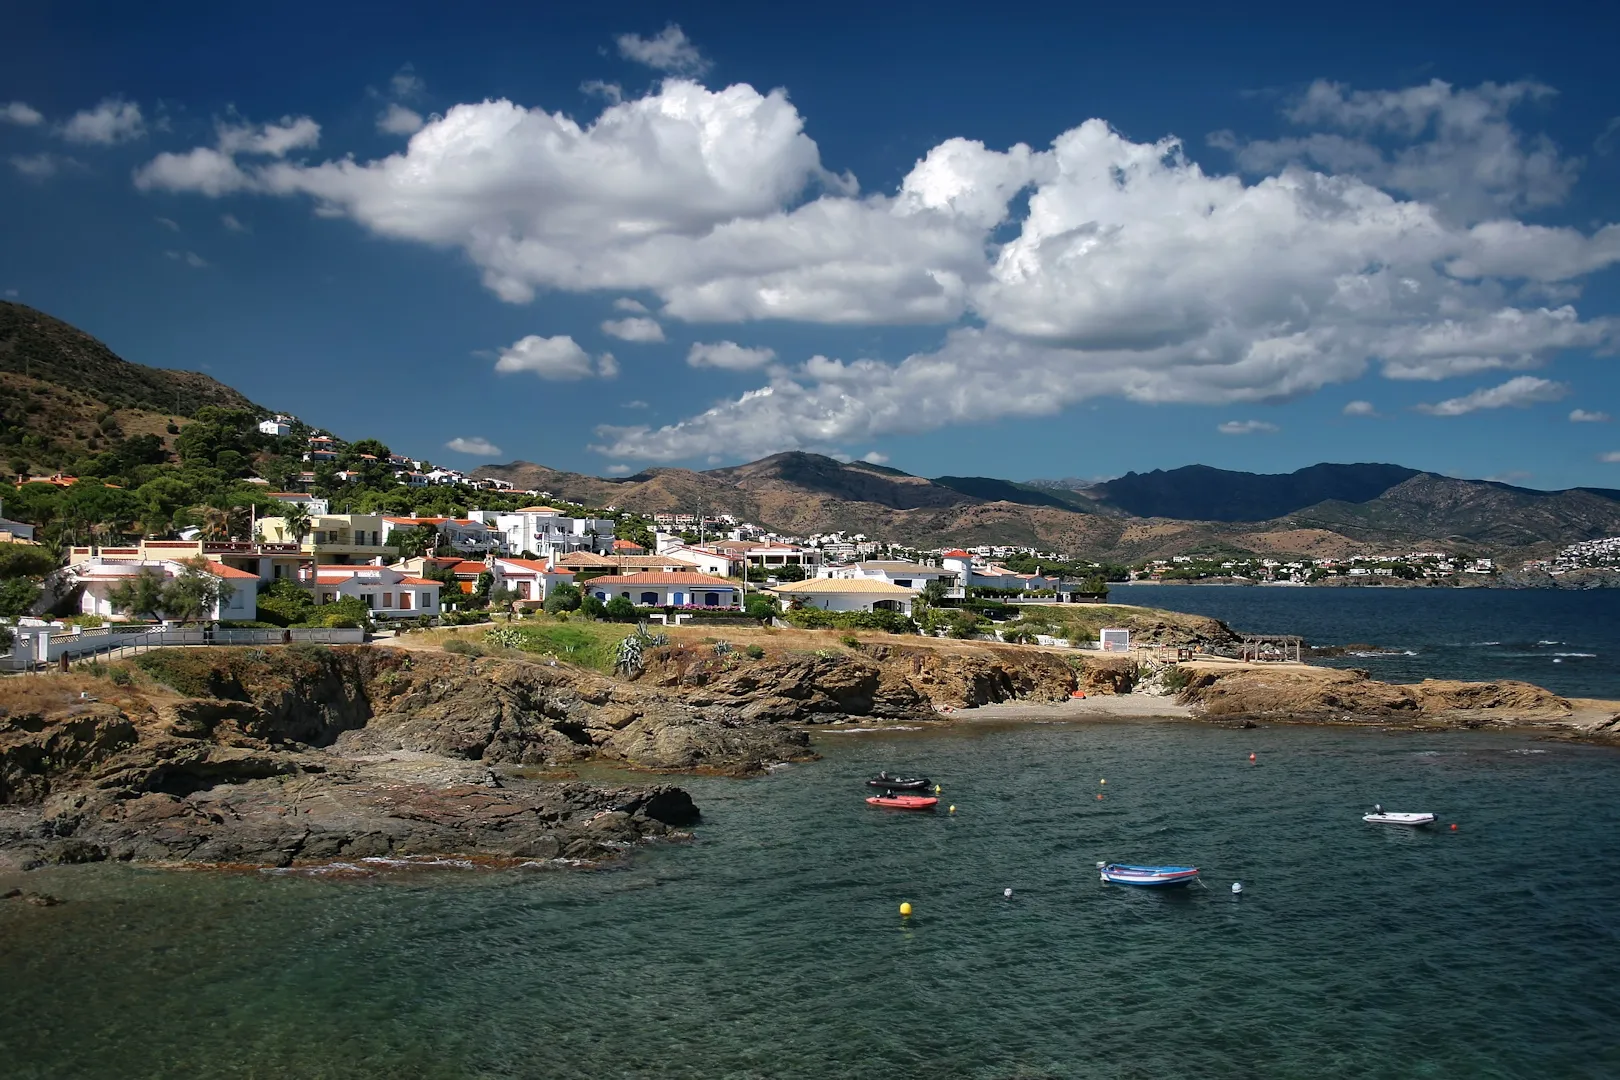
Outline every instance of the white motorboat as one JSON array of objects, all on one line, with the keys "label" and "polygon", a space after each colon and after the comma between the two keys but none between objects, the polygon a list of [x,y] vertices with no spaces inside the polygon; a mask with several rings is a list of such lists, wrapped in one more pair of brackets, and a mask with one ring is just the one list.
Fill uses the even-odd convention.
[{"label": "white motorboat", "polygon": [[1433,813],[1408,813],[1388,812],[1380,810],[1364,815],[1363,820],[1369,823],[1411,826],[1423,826],[1433,823],[1436,819]]}]

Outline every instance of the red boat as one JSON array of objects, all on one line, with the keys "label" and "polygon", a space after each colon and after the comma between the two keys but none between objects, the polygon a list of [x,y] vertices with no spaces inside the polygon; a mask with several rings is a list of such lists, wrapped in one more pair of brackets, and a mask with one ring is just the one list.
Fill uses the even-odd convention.
[{"label": "red boat", "polygon": [[939,800],[936,797],[888,793],[867,797],[866,802],[872,805],[905,810],[934,810]]}]

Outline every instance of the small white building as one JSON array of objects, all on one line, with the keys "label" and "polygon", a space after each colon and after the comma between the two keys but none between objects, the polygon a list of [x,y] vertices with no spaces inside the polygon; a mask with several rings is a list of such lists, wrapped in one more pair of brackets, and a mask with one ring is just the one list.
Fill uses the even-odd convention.
[{"label": "small white building", "polygon": [[298,492],[269,492],[269,497],[290,505],[301,505],[312,517],[329,514],[330,507],[329,500],[306,493]]},{"label": "small white building", "polygon": [[277,415],[276,417],[259,422],[258,429],[260,433],[278,437],[288,437],[291,433],[291,425],[288,417]]},{"label": "small white building", "polygon": [[501,536],[507,552],[514,554],[529,553],[541,559],[552,560],[574,551],[604,552],[611,549],[616,522],[611,519],[575,518],[552,506],[531,506],[509,513],[471,510],[469,517],[491,524]]},{"label": "small white building", "polygon": [[797,602],[800,606],[832,611],[856,612],[888,610],[910,616],[919,591],[873,578],[817,578],[779,585],[766,590],[788,605]]},{"label": "small white building", "polygon": [[946,568],[893,560],[870,560],[850,565],[823,568],[822,577],[834,579],[867,579],[881,581],[907,589],[921,590],[929,581],[942,580],[948,589],[958,584],[958,572]]},{"label": "small white building", "polygon": [[570,571],[555,567],[546,561],[504,557],[496,557],[489,561],[488,568],[493,578],[492,589],[507,588],[515,592],[520,602],[540,603],[547,599],[558,585],[573,584],[574,574]]},{"label": "small white building", "polygon": [[735,582],[698,573],[643,572],[639,573],[597,577],[581,584],[582,590],[604,602],[623,596],[638,606],[659,607],[691,607],[709,609],[740,607],[741,587]]},{"label": "small white building", "polygon": [[386,566],[366,565],[321,565],[318,569],[317,601],[321,604],[331,603],[343,598],[356,597],[362,599],[376,616],[407,618],[439,614],[441,582],[431,579],[413,576]]},{"label": "small white building", "polygon": [[[53,574],[46,582],[47,595],[64,596],[77,586],[82,586],[79,601],[79,613],[118,621],[145,617],[152,613],[116,609],[110,597],[113,588],[145,573],[158,575],[166,582],[181,576],[188,568],[178,560],[113,560],[94,558],[76,563]],[[204,617],[218,621],[254,621],[257,614],[256,602],[259,579],[256,574],[212,561],[205,561],[206,570],[225,584],[229,595],[222,597]]]}]

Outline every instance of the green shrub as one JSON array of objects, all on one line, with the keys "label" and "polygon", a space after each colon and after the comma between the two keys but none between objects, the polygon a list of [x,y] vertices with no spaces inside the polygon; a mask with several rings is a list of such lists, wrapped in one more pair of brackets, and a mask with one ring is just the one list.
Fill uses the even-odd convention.
[{"label": "green shrub", "polygon": [[861,644],[860,640],[854,634],[846,634],[840,637],[840,643],[848,648],[855,649],[860,648]]},{"label": "green shrub", "polygon": [[126,666],[115,666],[109,668],[109,676],[112,683],[117,686],[126,687],[132,685],[134,681],[133,675]]},{"label": "green shrub", "polygon": [[638,611],[636,607],[626,596],[615,596],[605,604],[604,611],[605,617],[616,622],[624,622],[635,621],[638,617]]},{"label": "green shrub", "polygon": [[762,622],[770,622],[778,613],[778,605],[776,599],[756,593],[748,596],[745,602],[744,611],[747,616]]},{"label": "green shrub", "polygon": [[476,656],[484,656],[484,649],[477,643],[457,637],[447,640],[442,646],[445,651],[461,655]]},{"label": "green shrub", "polygon": [[916,626],[909,617],[899,612],[889,611],[853,612],[834,612],[811,608],[783,612],[783,619],[791,625],[803,629],[862,629],[883,630],[893,633],[916,633]]},{"label": "green shrub", "polygon": [[579,587],[569,584],[564,584],[553,587],[543,605],[545,612],[555,614],[579,610],[583,601],[583,596]]},{"label": "green shrub", "polygon": [[749,644],[744,651],[747,656],[754,660],[762,659],[765,655],[765,649],[761,646],[757,644]]}]

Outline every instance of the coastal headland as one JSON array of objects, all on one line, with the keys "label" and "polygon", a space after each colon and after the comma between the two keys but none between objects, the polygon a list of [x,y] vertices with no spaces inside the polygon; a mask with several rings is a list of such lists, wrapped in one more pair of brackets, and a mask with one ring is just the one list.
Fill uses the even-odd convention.
[{"label": "coastal headland", "polygon": [[391,645],[162,649],[109,667],[0,681],[0,869],[107,860],[218,866],[292,866],[368,860],[384,863],[449,857],[501,864],[610,861],[641,842],[682,837],[700,810],[670,774],[754,775],[777,763],[815,759],[810,733],[822,725],[947,724],[973,719],[1178,719],[1240,726],[1266,722],[1357,724],[1422,728],[1517,728],[1540,736],[1620,743],[1620,703],[1569,699],[1522,682],[1387,684],[1358,671],[1289,663],[1242,663],[1208,654],[1235,639],[1217,620],[1139,609],[1131,616],[1136,641],[1150,647],[1127,656],[1058,648],[861,633],[726,627],[724,642],[709,631],[683,627],[646,651],[640,671],[614,673],[506,645],[486,627],[408,635]]}]

